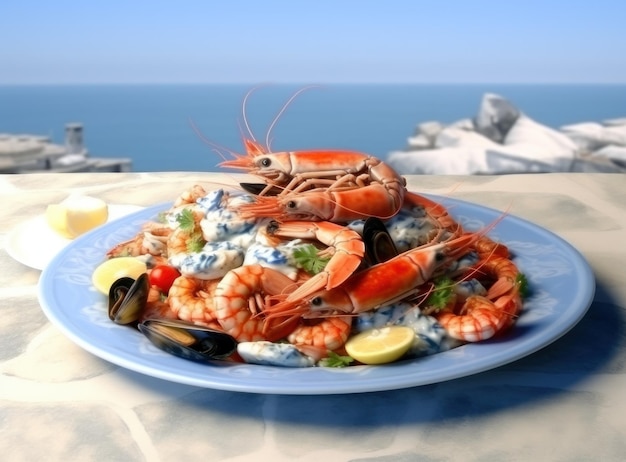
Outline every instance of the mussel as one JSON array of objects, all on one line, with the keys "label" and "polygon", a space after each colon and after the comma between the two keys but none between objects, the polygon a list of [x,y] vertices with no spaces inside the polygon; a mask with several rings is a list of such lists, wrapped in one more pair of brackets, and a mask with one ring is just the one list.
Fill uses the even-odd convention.
[{"label": "mussel", "polygon": [[365,244],[365,255],[369,264],[372,265],[384,262],[398,255],[398,251],[393,240],[390,235],[388,230],[383,221],[375,217],[366,218],[363,228],[363,240]]},{"label": "mussel", "polygon": [[134,325],[138,321],[145,309],[147,302],[148,294],[150,286],[147,273],[143,273],[136,280],[129,277],[124,277],[117,280],[113,283],[109,291],[108,317],[115,323],[123,325]]},{"label": "mussel", "polygon": [[212,359],[225,359],[237,350],[237,341],[227,333],[180,320],[156,319],[147,319],[138,324],[138,329],[157,347],[173,355],[186,359],[198,362],[207,362]]}]

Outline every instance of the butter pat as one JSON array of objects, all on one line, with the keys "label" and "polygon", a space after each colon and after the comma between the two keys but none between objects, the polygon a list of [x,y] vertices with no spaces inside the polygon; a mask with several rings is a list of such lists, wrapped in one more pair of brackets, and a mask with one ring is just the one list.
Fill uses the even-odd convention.
[{"label": "butter pat", "polygon": [[108,220],[108,205],[100,199],[92,197],[80,195],[72,195],[67,198],[58,204],[50,204],[46,210],[46,220],[49,226],[56,232],[65,238],[72,239],[104,223]]}]

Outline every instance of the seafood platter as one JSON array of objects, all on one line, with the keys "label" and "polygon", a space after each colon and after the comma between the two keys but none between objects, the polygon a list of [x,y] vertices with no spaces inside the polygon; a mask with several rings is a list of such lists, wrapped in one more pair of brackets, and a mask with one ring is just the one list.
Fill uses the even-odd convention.
[{"label": "seafood platter", "polygon": [[506,364],[546,346],[571,329],[584,316],[594,294],[593,277],[584,259],[568,244],[550,232],[509,214],[454,199],[425,195],[407,189],[405,180],[380,159],[359,152],[327,151],[270,152],[255,140],[245,140],[246,154],[223,162],[224,167],[244,170],[259,179],[259,183],[243,183],[236,188],[191,184],[172,203],[157,205],[102,226],[74,240],[43,272],[39,297],[47,316],[78,344],[109,361],[146,374],[183,383],[237,391],[304,394],[365,392],[414,386],[465,376]]}]

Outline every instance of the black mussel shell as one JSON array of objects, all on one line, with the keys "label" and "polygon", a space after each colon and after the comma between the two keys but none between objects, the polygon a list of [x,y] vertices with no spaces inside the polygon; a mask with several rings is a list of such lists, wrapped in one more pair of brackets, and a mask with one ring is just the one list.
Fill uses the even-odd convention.
[{"label": "black mussel shell", "polygon": [[146,307],[149,289],[149,283],[148,276],[145,272],[136,279],[125,277],[119,279],[112,284],[109,293],[109,301],[108,316],[115,323],[123,325],[132,325],[138,321]]},{"label": "black mussel shell", "polygon": [[[247,192],[254,195],[258,195],[268,186],[263,183],[240,183],[240,186]],[[276,187],[272,187],[264,194],[267,196],[275,196],[279,194],[283,189]]]},{"label": "black mussel shell", "polygon": [[398,251],[383,221],[378,218],[372,217],[366,219],[363,229],[363,239],[365,246],[365,250],[366,260],[372,265],[384,262],[398,255]]},{"label": "black mussel shell", "polygon": [[139,330],[157,347],[173,355],[186,359],[198,362],[207,362],[213,359],[223,359],[234,353],[237,347],[237,341],[227,333],[179,320],[155,319],[146,319],[138,325]]}]

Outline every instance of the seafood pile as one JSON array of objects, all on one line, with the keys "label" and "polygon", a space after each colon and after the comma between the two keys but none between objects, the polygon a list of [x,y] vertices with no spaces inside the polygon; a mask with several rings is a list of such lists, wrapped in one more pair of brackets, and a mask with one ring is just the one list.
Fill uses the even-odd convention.
[{"label": "seafood pile", "polygon": [[490,228],[470,233],[452,218],[443,205],[406,189],[405,180],[381,160],[359,152],[311,151],[270,153],[256,141],[245,139],[246,154],[224,162],[223,166],[242,169],[261,179],[260,183],[241,183],[241,190],[209,189],[197,184],[185,192],[156,220],[145,224],[135,238],[111,248],[106,258],[131,257],[144,260],[148,271],[136,279],[125,277],[114,282],[109,293],[109,318],[118,323],[136,327],[161,349],[185,358],[203,362],[215,359],[295,367],[336,366],[362,363],[346,354],[346,344],[356,334],[394,325],[411,327],[416,335],[401,358],[411,358],[437,353],[465,343],[486,340],[511,328],[521,310],[526,281],[511,259],[507,247],[488,238]]}]

